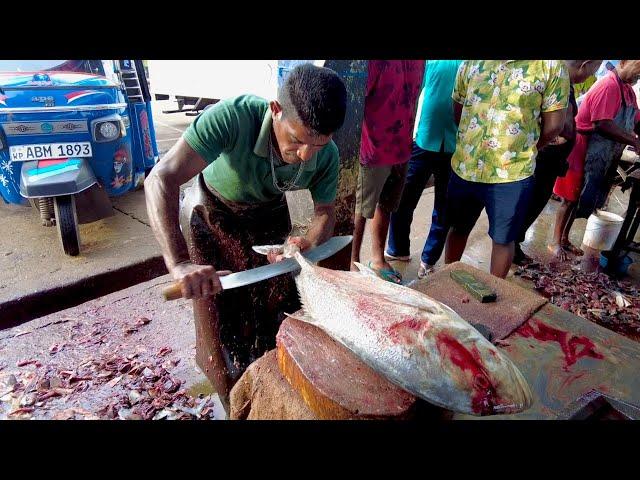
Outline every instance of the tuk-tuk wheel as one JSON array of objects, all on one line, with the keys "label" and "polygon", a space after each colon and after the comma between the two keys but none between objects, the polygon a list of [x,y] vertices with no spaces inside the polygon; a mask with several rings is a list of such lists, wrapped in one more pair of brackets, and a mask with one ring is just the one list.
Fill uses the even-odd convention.
[{"label": "tuk-tuk wheel", "polygon": [[58,236],[65,254],[72,256],[77,256],[80,251],[80,238],[76,208],[75,199],[72,195],[54,197],[54,206]]}]

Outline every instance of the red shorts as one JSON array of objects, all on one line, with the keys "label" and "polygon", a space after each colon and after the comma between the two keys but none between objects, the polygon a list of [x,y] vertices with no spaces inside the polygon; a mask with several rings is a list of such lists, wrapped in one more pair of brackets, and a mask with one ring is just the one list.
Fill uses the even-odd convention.
[{"label": "red shorts", "polygon": [[588,143],[588,137],[580,134],[577,134],[576,142],[568,158],[569,168],[564,177],[558,177],[555,184],[553,192],[560,197],[568,201],[577,202],[579,198],[583,185],[584,177],[584,164]]}]

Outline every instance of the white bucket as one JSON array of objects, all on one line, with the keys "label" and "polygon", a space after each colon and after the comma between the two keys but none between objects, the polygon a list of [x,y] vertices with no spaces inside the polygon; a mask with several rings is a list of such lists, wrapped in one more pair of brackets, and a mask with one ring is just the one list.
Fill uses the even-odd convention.
[{"label": "white bucket", "polygon": [[624,219],[620,216],[610,212],[602,211],[598,211],[591,215],[588,219],[583,239],[583,244],[591,248],[602,251],[611,250],[621,230]]}]

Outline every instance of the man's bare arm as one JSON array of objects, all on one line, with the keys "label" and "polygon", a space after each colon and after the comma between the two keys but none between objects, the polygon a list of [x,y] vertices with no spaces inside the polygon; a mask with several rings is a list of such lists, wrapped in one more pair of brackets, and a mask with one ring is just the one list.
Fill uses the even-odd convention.
[{"label": "man's bare arm", "polygon": [[309,243],[311,247],[314,247],[325,242],[332,237],[335,225],[335,203],[327,204],[314,204],[314,217],[305,238]]},{"label": "man's bare arm", "polygon": [[564,126],[567,109],[561,109],[550,112],[542,112],[541,117],[541,133],[537,145],[537,149],[540,150],[555,139],[562,131]]},{"label": "man's bare arm", "polygon": [[189,260],[188,248],[179,227],[179,194],[181,186],[199,173],[206,167],[206,163],[181,137],[178,141],[154,168],[145,182],[145,192],[147,209],[152,228],[160,245],[167,266],[169,270],[177,264]]},{"label": "man's bare arm", "polygon": [[187,246],[179,227],[179,198],[180,186],[201,172],[208,164],[181,137],[178,141],[154,168],[145,182],[145,194],[148,213],[152,229],[160,245],[166,266],[175,279],[181,282],[183,297],[188,298],[196,298],[217,293],[221,288],[217,273],[212,266],[197,265],[191,264]]},{"label": "man's bare arm", "polygon": [[[314,217],[305,236],[295,236],[288,239],[289,243],[297,245],[301,251],[305,251],[309,249],[317,246],[329,240],[333,235],[335,224],[335,202],[328,204],[314,204]],[[274,252],[268,255],[269,262],[273,263],[284,259],[284,254]]]},{"label": "man's bare arm", "polygon": [[595,121],[595,128],[598,133],[609,139],[626,145],[633,145],[637,150],[640,145],[638,138],[634,132],[629,132],[622,129],[611,120]]}]

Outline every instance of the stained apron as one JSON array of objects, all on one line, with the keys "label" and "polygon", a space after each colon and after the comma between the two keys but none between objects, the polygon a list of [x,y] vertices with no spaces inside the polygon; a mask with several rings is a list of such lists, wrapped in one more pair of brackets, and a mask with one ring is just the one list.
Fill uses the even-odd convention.
[{"label": "stained apron", "polygon": [[[269,350],[275,348],[275,337],[285,312],[295,312],[301,307],[292,275],[283,275],[256,284],[224,291],[213,297],[193,300],[196,334],[196,361],[213,385],[224,404],[228,406],[228,392],[249,365]],[[256,204],[242,204],[227,201],[205,183],[201,173],[192,186],[186,189],[180,210],[180,225],[188,247],[190,257],[193,263],[212,265],[218,270],[242,271],[268,264],[266,257],[253,251],[252,245],[282,244],[291,231],[291,224],[285,196],[266,203]]]}]

